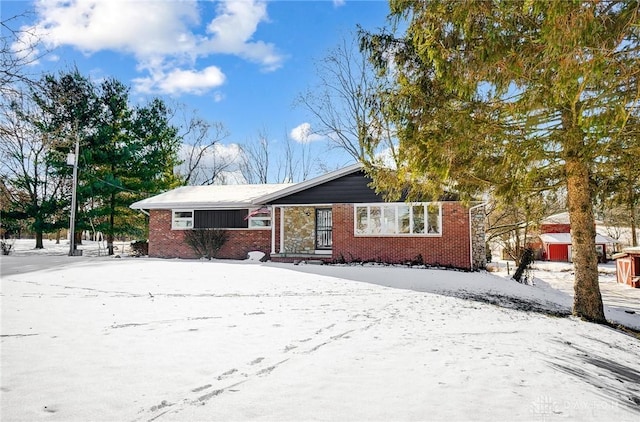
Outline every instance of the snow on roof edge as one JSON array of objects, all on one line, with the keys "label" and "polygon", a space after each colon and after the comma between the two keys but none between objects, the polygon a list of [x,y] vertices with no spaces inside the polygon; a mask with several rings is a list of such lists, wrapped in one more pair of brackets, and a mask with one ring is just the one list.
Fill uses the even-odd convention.
[{"label": "snow on roof edge", "polygon": [[293,184],[254,184],[252,185],[217,185],[195,186],[184,186],[132,203],[129,207],[133,209],[173,209],[180,208],[184,209],[195,208],[244,208],[254,206],[254,198],[290,187]]},{"label": "snow on roof edge", "polygon": [[[571,233],[543,233],[539,235],[541,240],[545,243],[550,244],[572,244]],[[619,243],[618,241],[608,236],[596,234],[595,243],[597,244],[601,244],[605,243],[609,244],[614,243]]]}]

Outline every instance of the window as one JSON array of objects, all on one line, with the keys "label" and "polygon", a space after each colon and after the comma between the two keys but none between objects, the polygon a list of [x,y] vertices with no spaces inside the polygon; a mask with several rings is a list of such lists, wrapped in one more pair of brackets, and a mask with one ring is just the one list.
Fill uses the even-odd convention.
[{"label": "window", "polygon": [[269,229],[271,226],[271,213],[268,208],[264,207],[251,210],[247,209],[233,209],[227,210],[223,209],[213,210],[172,210],[172,230],[178,230],[201,229],[245,229],[249,228],[254,229]]},{"label": "window", "polygon": [[269,209],[265,207],[257,209],[250,210],[248,217],[249,225],[248,223],[249,228],[257,228],[255,229],[264,228],[271,228],[271,213]]},{"label": "window", "polygon": [[354,230],[355,235],[367,236],[365,235],[397,236],[408,235],[437,236],[441,234],[441,205],[437,203],[418,203],[414,204],[398,203],[389,204],[355,205]]},{"label": "window", "polygon": [[193,210],[173,210],[172,215],[172,230],[178,230],[193,229]]}]

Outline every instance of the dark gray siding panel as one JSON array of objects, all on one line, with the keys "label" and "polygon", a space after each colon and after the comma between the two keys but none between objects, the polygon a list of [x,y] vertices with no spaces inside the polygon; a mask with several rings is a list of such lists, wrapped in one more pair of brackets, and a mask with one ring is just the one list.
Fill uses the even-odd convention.
[{"label": "dark gray siding panel", "polygon": [[213,228],[248,228],[248,221],[245,219],[248,214],[248,209],[240,209],[238,210],[194,210],[194,229]]},{"label": "dark gray siding panel", "polygon": [[270,202],[273,204],[322,204],[345,203],[359,203],[384,202],[382,196],[377,195],[373,189],[367,185],[372,181],[361,170],[353,173],[311,188],[310,188]]}]

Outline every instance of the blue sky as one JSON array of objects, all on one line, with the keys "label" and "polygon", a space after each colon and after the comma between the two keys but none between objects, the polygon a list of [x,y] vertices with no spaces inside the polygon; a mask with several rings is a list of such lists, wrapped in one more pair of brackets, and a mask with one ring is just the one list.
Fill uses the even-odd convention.
[{"label": "blue sky", "polygon": [[[42,44],[49,52],[28,71],[33,72],[66,70],[74,66],[96,80],[112,76],[131,87],[132,99],[141,102],[155,95],[187,105],[208,120],[222,123],[231,135],[223,143],[243,143],[256,138],[259,131],[267,132],[275,155],[285,136],[300,143],[300,129],[315,124],[306,110],[293,106],[295,98],[317,82],[314,64],[342,40],[351,36],[358,25],[373,31],[387,25],[388,3],[382,0],[362,1],[339,0],[293,1],[228,0],[224,1],[130,0],[3,1],[1,13],[3,21],[28,9],[35,11],[31,19],[20,23],[37,28]],[[336,150],[327,150],[325,142],[318,139],[309,149],[333,167],[350,163],[350,159]]]}]

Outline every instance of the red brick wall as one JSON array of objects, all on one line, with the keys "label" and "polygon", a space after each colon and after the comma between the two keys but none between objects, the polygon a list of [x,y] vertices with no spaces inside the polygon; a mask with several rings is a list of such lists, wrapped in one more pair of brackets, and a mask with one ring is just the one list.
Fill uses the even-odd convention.
[{"label": "red brick wall", "polygon": [[[196,258],[192,250],[184,241],[185,230],[171,230],[171,218],[172,214],[170,210],[151,210],[149,228],[149,256],[165,258]],[[227,259],[245,259],[249,251],[261,251],[266,254],[270,253],[271,230],[242,230],[234,229],[228,231],[228,240],[218,253],[218,258]]]},{"label": "red brick wall", "polygon": [[570,228],[571,230],[570,224],[542,224],[540,227],[540,232],[543,233],[570,233]]},{"label": "red brick wall", "polygon": [[457,202],[443,202],[442,207],[442,237],[421,237],[417,236],[397,237],[367,237],[354,235],[354,210],[352,205],[343,204],[333,205],[333,260],[339,260],[343,258],[348,262],[353,260],[374,261],[397,263],[410,261],[421,255],[425,264],[447,266],[466,269],[470,269],[470,253],[469,220],[468,209]]}]

